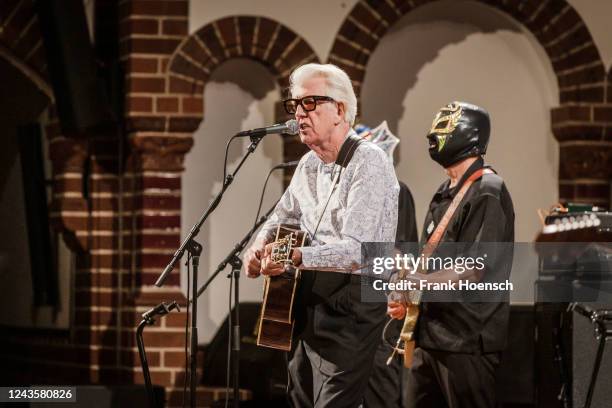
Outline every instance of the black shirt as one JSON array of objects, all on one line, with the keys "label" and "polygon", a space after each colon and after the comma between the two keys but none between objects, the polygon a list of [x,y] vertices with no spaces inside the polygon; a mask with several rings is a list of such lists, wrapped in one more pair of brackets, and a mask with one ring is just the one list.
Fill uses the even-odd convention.
[{"label": "black shirt", "polygon": [[[476,302],[472,301],[445,303],[437,302],[422,302],[421,307],[421,314],[417,331],[417,344],[425,348],[448,351],[473,353],[479,350],[486,352],[501,351],[505,346],[509,314],[509,304],[507,300],[502,302]],[[473,183],[466,193],[449,224],[441,240],[441,247],[450,242],[467,243],[482,243],[488,247],[495,244],[487,243],[512,243],[514,239],[514,212],[511,197],[501,177],[494,173],[484,175]],[[484,167],[484,161],[480,158],[469,167],[455,187],[449,189],[450,179],[442,184],[436,192],[432,200],[426,217],[421,242],[421,246],[425,243],[446,211],[452,200],[468,177],[477,170]],[[492,280],[503,281],[509,277],[512,257],[511,244],[502,244],[503,250],[499,256],[488,257],[482,281]]]},{"label": "black shirt", "polygon": [[396,234],[396,242],[413,242],[416,244],[418,240],[418,235],[416,223],[415,206],[413,197],[409,189],[406,184],[398,180],[400,188],[398,199],[398,220]]}]

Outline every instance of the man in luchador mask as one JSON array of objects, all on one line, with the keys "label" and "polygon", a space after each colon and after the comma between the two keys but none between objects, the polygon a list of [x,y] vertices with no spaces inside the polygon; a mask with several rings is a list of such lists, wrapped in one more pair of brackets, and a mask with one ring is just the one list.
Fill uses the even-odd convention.
[{"label": "man in luchador mask", "polygon": [[[436,301],[435,295],[420,303],[420,313],[413,337],[416,342],[412,363],[405,382],[408,392],[407,399],[410,407],[496,407],[495,374],[508,333],[509,305],[505,297],[502,301],[477,301],[461,294],[459,302]],[[432,236],[440,236],[438,248],[449,243],[465,243],[482,249],[482,243],[511,243],[514,239],[514,212],[511,198],[502,178],[484,163],[483,156],[486,152],[490,131],[489,115],[483,108],[463,102],[453,102],[439,109],[428,136],[430,157],[443,167],[448,178],[436,191],[428,209],[420,242],[422,248],[432,241]],[[485,257],[484,268],[463,268],[459,272],[456,267],[413,271],[408,275],[409,279],[434,283],[467,281],[472,282],[486,282],[492,279],[509,278],[512,254],[507,245],[497,256]],[[388,314],[395,319],[404,319],[408,300],[400,301],[396,298],[388,302]],[[445,229],[443,218],[457,195],[456,208]],[[438,234],[434,232],[441,223]]]}]

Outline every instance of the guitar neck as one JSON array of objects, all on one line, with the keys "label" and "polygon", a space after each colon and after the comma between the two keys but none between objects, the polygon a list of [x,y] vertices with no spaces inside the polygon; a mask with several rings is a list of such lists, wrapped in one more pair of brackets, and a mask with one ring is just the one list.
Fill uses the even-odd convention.
[{"label": "guitar neck", "polygon": [[[408,293],[408,300],[412,305],[417,306],[421,303],[423,292],[419,290],[413,290]],[[424,247],[422,252],[419,258],[425,259],[429,258],[433,253],[437,247],[437,244],[428,243]],[[415,274],[420,274],[424,275],[428,273],[426,269],[422,269],[419,261]],[[406,269],[401,269],[399,275],[400,279],[405,279],[410,272]]]}]

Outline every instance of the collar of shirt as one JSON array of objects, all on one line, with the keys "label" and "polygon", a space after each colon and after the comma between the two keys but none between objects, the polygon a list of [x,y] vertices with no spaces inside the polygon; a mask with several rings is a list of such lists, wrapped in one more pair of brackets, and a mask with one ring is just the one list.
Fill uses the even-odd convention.
[{"label": "collar of shirt", "polygon": [[[322,173],[328,174],[333,177],[337,163],[334,161],[329,163],[325,163],[317,156],[316,156],[320,161],[321,169]],[[348,140],[349,136],[354,135],[356,135],[356,133],[353,129],[349,129],[349,130],[345,136],[344,140],[341,146],[340,147],[339,152],[344,144]]]},{"label": "collar of shirt", "polygon": [[436,194],[437,198],[454,198],[465,182],[474,172],[484,167],[484,161],[482,157],[479,157],[467,170],[462,176],[456,186],[449,188],[450,180],[448,180],[444,183],[442,185],[435,194]]}]

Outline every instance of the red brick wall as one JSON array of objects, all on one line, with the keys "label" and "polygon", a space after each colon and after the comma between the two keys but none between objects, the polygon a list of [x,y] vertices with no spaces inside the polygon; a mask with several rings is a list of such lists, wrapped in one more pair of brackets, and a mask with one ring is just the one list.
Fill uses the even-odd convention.
[{"label": "red brick wall", "polygon": [[[169,278],[164,288],[154,289],[153,284],[180,243],[180,192],[183,155],[192,147],[191,133],[177,132],[170,118],[171,113],[184,119],[191,106],[172,95],[165,72],[172,53],[187,33],[188,2],[184,0],[165,1],[122,1],[119,5],[119,58],[124,74],[125,88],[124,111],[125,130],[130,152],[126,165],[126,195],[130,202],[129,228],[131,232],[130,241],[134,246],[130,254],[130,273],[134,290],[132,317],[126,324],[126,332],[130,333],[128,341],[134,338],[134,328],[139,320],[137,314],[162,301],[176,300],[184,304],[184,298],[180,289],[179,265]],[[150,363],[153,382],[171,387],[175,385],[182,386],[184,363],[175,357],[184,350],[184,329],[185,311],[166,317],[157,327],[145,329],[145,345],[153,359]],[[138,359],[130,366],[131,378],[141,384],[143,380]]]},{"label": "red brick wall", "polygon": [[[281,86],[286,86],[288,75],[296,65],[317,59],[312,49],[292,31],[273,21],[258,17],[234,17],[216,21],[201,28],[187,37],[187,2],[179,0],[153,2],[155,7],[145,7],[151,2],[130,1],[122,2],[120,8],[120,58],[124,67],[126,84],[125,103],[126,130],[131,152],[128,162],[128,171],[133,177],[132,190],[136,221],[135,275],[141,292],[135,303],[149,306],[162,300],[182,298],[179,288],[179,272],[174,272],[162,292],[151,287],[180,243],[181,173],[183,169],[183,158],[193,144],[193,134],[203,118],[204,87],[212,71],[228,59],[242,57],[254,58],[269,68]],[[184,315],[178,313],[165,319],[166,326],[150,332],[145,340],[149,351],[159,356],[159,362],[151,365],[158,381],[170,387],[181,387],[183,382],[184,357],[182,352]],[[173,390],[171,398],[178,400],[180,392]]]}]

